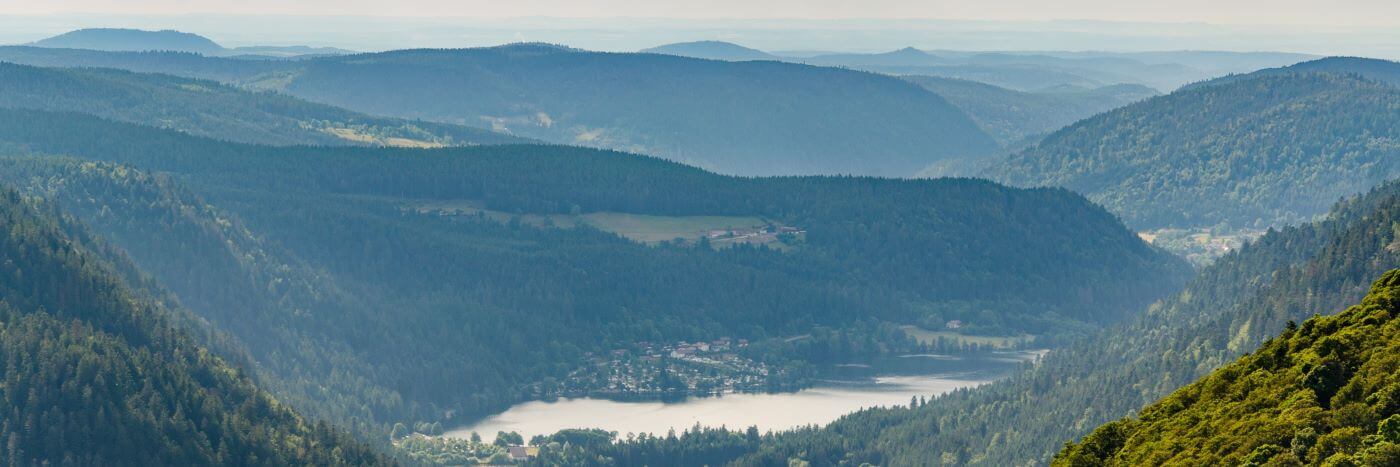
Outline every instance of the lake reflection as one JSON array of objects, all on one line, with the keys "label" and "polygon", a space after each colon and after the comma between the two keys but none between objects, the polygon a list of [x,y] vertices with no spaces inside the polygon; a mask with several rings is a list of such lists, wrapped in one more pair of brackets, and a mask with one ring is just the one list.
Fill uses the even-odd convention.
[{"label": "lake reflection", "polygon": [[1037,357],[1041,352],[1017,352],[970,358],[935,356],[908,356],[884,360],[871,366],[844,366],[842,371],[857,377],[874,372],[879,376],[856,381],[838,381],[791,393],[763,394],[727,394],[722,396],[691,398],[676,402],[623,402],[590,398],[561,399],[554,401],[534,401],[516,405],[504,412],[446,433],[450,437],[467,437],[475,430],[489,443],[498,431],[517,431],[527,439],[534,435],[546,435],[568,428],[601,428],[624,436],[628,433],[650,433],[663,436],[670,428],[680,432],[697,424],[710,427],[726,426],[732,429],[756,425],[762,431],[787,429],[812,424],[824,424],[862,408],[910,404],[911,397],[942,394],[956,389],[976,386],[1006,376],[1022,362]]}]

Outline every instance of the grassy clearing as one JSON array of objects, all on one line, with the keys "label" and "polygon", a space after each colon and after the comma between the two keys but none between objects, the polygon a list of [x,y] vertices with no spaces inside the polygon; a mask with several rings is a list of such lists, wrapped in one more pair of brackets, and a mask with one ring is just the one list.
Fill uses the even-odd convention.
[{"label": "grassy clearing", "polygon": [[[712,230],[718,230],[759,227],[768,223],[763,218],[750,216],[657,216],[610,212],[601,212],[578,215],[550,215],[528,214],[519,215],[485,209],[476,201],[427,202],[417,206],[416,210],[422,213],[437,213],[447,215],[475,215],[480,213],[496,221],[505,222],[513,218],[532,225],[547,225],[568,228],[584,224],[643,243],[656,243],[680,238],[686,241],[697,241]],[[716,239],[715,244],[722,245],[724,241]]]}]

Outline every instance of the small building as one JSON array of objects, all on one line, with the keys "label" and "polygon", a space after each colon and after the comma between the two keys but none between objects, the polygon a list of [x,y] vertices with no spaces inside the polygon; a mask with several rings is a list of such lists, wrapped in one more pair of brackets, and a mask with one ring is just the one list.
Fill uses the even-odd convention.
[{"label": "small building", "polygon": [[963,327],[964,323],[960,320],[951,320],[946,322],[945,327],[948,329],[959,329]]},{"label": "small building", "polygon": [[524,461],[537,456],[540,448],[536,446],[508,446],[508,453],[512,461]]}]

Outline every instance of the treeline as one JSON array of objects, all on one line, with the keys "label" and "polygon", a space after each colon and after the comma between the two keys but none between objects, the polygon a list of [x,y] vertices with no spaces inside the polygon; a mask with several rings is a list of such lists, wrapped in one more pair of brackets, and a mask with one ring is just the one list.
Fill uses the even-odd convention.
[{"label": "treeline", "polygon": [[71,465],[363,465],[389,462],[341,432],[320,423],[310,423],[254,386],[246,376],[188,338],[159,302],[151,302],[127,287],[103,254],[112,254],[70,221],[57,219],[54,213],[35,208],[13,191],[5,190],[0,199],[0,271],[0,417],[0,459],[10,465],[66,464]]}]

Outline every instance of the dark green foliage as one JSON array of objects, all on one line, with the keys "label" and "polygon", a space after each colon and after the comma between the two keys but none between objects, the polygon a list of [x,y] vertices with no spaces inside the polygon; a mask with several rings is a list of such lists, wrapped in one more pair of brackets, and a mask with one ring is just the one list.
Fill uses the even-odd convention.
[{"label": "dark green foliage", "polygon": [[452,50],[412,50],[288,61],[222,59],[170,53],[119,53],[0,46],[0,60],[44,66],[97,66],[158,72],[244,84],[367,113],[462,124],[500,126],[517,135],[550,141],[647,153],[725,173],[752,175],[779,174],[853,174],[907,176],[940,159],[991,154],[996,144],[972,120],[938,96],[896,78],[869,73],[776,62],[724,62],[651,54],[594,53],[536,43],[489,48]]},{"label": "dark green foliage", "polygon": [[[34,151],[100,159],[174,174],[173,180],[120,165],[47,158],[13,158],[3,174],[68,207],[109,236],[201,316],[243,342],[279,396],[313,413],[386,434],[390,423],[474,417],[536,394],[546,379],[562,377],[582,362],[585,351],[600,352],[645,340],[779,337],[808,333],[818,326],[842,328],[867,319],[912,324],[935,308],[976,307],[1011,329],[1033,325],[1037,334],[1109,322],[1179,285],[1188,273],[1183,263],[1143,244],[1104,211],[1061,189],[1017,190],[975,180],[914,181],[843,177],[738,178],[721,176],[656,159],[611,152],[551,146],[506,146],[423,151],[357,148],[272,148],[219,142],[73,115],[0,111],[0,138]],[[610,211],[658,215],[757,215],[807,230],[805,243],[788,251],[743,246],[719,250],[688,244],[641,245],[591,228],[558,229],[472,216],[421,214],[411,207],[432,201],[474,200],[496,211],[526,214]],[[1018,277],[1018,288],[1005,288],[1007,277]]]},{"label": "dark green foliage", "polygon": [[[1057,465],[1298,465],[1341,465],[1348,460],[1356,465],[1389,466],[1400,438],[1400,413],[1381,400],[1400,382],[1400,275],[1400,269],[1385,273],[1360,304],[1332,317],[1313,317],[1297,330],[1286,330],[1282,335],[1265,343],[1260,349],[1143,409],[1141,415],[1098,428],[1080,443],[1069,445],[1055,459]],[[1097,445],[1097,440],[1107,437],[1117,441],[1108,446]]]},{"label": "dark green foliage", "polygon": [[1020,148],[1032,143],[1043,135],[1090,116],[1157,95],[1156,90],[1140,85],[1115,85],[1089,89],[1073,87],[1031,92],[1018,91],[966,80],[928,76],[904,76],[905,80],[915,83],[941,96],[965,112],[1004,147]]},{"label": "dark green foliage", "polygon": [[91,241],[83,232],[71,237],[64,230],[77,228],[32,208],[13,191],[0,196],[0,302],[0,440],[0,457],[6,464],[125,465],[360,465],[384,462],[366,448],[324,425],[312,425],[253,386],[252,382],[179,331],[159,305],[136,296],[117,276],[116,268],[91,251]]},{"label": "dark green foliage", "polygon": [[210,81],[155,74],[142,74],[109,69],[58,69],[0,63],[0,107],[79,112],[111,119],[177,130],[223,140],[279,145],[307,144],[326,145],[366,144],[372,141],[355,141],[333,135],[330,130],[352,131],[381,144],[392,143],[389,138],[439,145],[455,145],[519,143],[522,139],[480,129],[448,124],[419,122],[369,116],[326,105],[311,103],[276,93],[245,91]]},{"label": "dark green foliage", "polygon": [[[796,430],[736,449],[743,457],[726,459],[740,465],[779,465],[794,457],[822,465],[870,463],[880,465],[1018,465],[1046,463],[1065,441],[1084,435],[1094,427],[1123,417],[1225,364],[1318,310],[1335,309],[1360,300],[1372,279],[1400,265],[1400,183],[1390,183],[1360,197],[1338,204],[1327,221],[1274,231],[1203,270],[1180,295],[1153,306],[1131,322],[1108,328],[1082,341],[1053,351],[1025,373],[971,390],[956,391],[913,410],[900,408],[859,411],[820,429]],[[1359,430],[1356,437],[1332,436],[1324,439],[1293,431],[1275,444],[1305,451],[1312,443],[1333,449],[1361,439]],[[1118,424],[1096,436],[1089,442],[1090,452],[1111,452],[1123,441]],[[1371,406],[1389,406],[1397,389],[1384,387],[1367,398]],[[1289,365],[1287,354],[1260,353],[1260,360]],[[675,448],[663,441],[652,453]],[[632,447],[624,442],[603,456]],[[1293,327],[1307,333],[1316,324]]]},{"label": "dark green foliage", "polygon": [[986,173],[994,178],[1018,185],[1064,187],[1082,193],[1119,214],[1133,228],[1229,226],[1259,228],[1312,219],[1341,197],[1359,193],[1400,173],[1400,89],[1352,76],[1308,73],[1259,76],[1217,85],[1196,87],[1131,105],[1080,122],[1059,131]]}]

